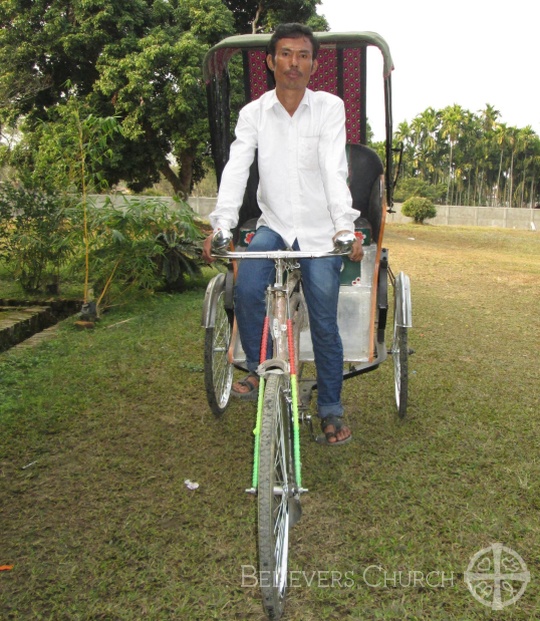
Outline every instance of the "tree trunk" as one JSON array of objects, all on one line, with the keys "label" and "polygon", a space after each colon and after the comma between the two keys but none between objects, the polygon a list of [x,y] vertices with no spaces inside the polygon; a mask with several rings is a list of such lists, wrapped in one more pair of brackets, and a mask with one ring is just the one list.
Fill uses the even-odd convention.
[{"label": "tree trunk", "polygon": [[179,176],[175,174],[168,162],[166,162],[161,166],[160,171],[173,188],[174,193],[180,196],[185,197],[189,194],[186,192],[184,187]]},{"label": "tree trunk", "polygon": [[495,206],[499,206],[500,204],[500,183],[502,168],[503,152],[502,148],[501,150],[497,180],[497,189]]},{"label": "tree trunk", "polygon": [[183,151],[179,159],[179,174],[175,173],[167,161],[161,166],[160,171],[166,179],[172,186],[175,194],[186,200],[189,196],[191,192],[193,169],[193,163],[195,158],[194,154],[187,151]]},{"label": "tree trunk", "polygon": [[450,153],[449,157],[450,161],[449,163],[448,178],[447,188],[446,199],[446,204],[449,205],[450,203],[450,191],[452,174],[452,170],[453,148],[453,144],[451,140],[450,141]]},{"label": "tree trunk", "polygon": [[512,151],[510,167],[510,171],[509,180],[510,184],[509,195],[509,207],[512,208],[513,204],[513,177],[514,171],[513,173],[514,157],[514,151]]},{"label": "tree trunk", "polygon": [[184,190],[184,195],[186,200],[191,192],[193,173],[193,165],[195,158],[194,152],[188,151],[182,151],[179,161],[180,168],[179,173],[180,184]]}]

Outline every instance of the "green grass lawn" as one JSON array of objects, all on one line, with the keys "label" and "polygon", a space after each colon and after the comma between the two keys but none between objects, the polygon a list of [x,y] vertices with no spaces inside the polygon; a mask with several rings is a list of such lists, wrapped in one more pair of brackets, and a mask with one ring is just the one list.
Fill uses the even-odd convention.
[{"label": "green grass lawn", "polygon": [[[374,372],[345,382],[344,400],[355,441],[337,450],[313,444],[306,429],[302,429],[303,483],[311,491],[303,496],[303,518],[291,532],[291,580],[284,619],[297,621],[376,620],[468,621],[478,619],[538,619],[540,556],[539,343],[540,237],[532,232],[493,229],[390,225],[385,238],[394,272],[404,270],[412,280],[414,328],[410,331],[409,410],[406,421],[397,420],[393,398],[393,370],[390,361]],[[257,565],[255,499],[243,491],[250,486],[254,405],[234,402],[221,420],[214,420],[205,402],[202,359],[204,335],[200,322],[203,288],[180,295],[154,295],[111,310],[93,331],[77,331],[68,319],[53,340],[33,349],[16,349],[0,355],[0,564],[13,567],[0,572],[0,618],[23,620],[191,621],[265,619],[251,568]],[[520,600],[496,612],[478,602],[467,589],[463,577],[474,554],[498,542],[521,555],[532,578]],[[198,490],[188,490],[184,480],[198,481]]]}]

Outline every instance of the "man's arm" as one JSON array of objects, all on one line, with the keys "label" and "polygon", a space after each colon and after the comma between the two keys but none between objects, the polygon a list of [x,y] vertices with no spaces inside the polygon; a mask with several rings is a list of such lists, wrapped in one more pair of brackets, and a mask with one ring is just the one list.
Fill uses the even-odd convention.
[{"label": "man's arm", "polygon": [[[214,233],[219,229],[230,231],[237,225],[239,212],[243,199],[249,175],[249,171],[254,159],[257,146],[257,134],[255,124],[244,108],[240,113],[239,119],[235,131],[236,138],[231,146],[229,159],[224,169],[221,180],[216,207],[209,217]],[[204,240],[202,257],[205,262],[210,263],[214,262],[215,258],[211,256],[211,244],[213,233]]]},{"label": "man's arm", "polygon": [[[342,100],[335,100],[326,118],[319,142],[319,158],[327,202],[336,232],[335,237],[343,232],[354,232],[354,222],[358,216],[358,212],[352,208],[352,198],[347,184],[348,168],[345,149],[346,143],[345,114],[344,106]],[[353,261],[357,262],[362,260],[364,253],[360,239],[356,239],[349,257]]]},{"label": "man's arm", "polygon": [[257,144],[257,130],[251,110],[244,108],[240,113],[239,119],[235,130],[236,140],[231,144],[229,159],[223,171],[215,210],[210,215],[210,222],[214,230],[221,229],[231,230],[237,225],[239,210],[242,204],[251,166],[254,160]]}]

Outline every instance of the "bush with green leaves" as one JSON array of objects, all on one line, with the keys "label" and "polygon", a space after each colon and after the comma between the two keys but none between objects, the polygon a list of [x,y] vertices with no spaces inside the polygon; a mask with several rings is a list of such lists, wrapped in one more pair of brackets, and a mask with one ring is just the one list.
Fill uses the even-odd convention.
[{"label": "bush with green leaves", "polygon": [[74,252],[73,231],[69,221],[70,198],[22,184],[5,181],[0,184],[0,255],[12,277],[18,280],[23,290],[29,293],[38,292],[44,285],[57,286],[59,269],[70,257]]},{"label": "bush with green leaves", "polygon": [[401,203],[412,197],[424,197],[430,199],[434,203],[442,203],[446,197],[447,187],[445,184],[431,184],[418,177],[401,177],[398,181],[394,193],[394,198],[396,202]]},{"label": "bush with green leaves", "polygon": [[[125,197],[116,205],[109,196],[103,200],[90,199],[87,211],[89,238],[89,270],[92,287],[98,306],[110,303],[112,294],[120,295],[127,290],[134,288],[152,291],[162,289],[180,291],[186,287],[186,277],[199,274],[201,269],[201,251],[203,235],[191,206],[177,198],[173,205],[157,198]],[[80,273],[85,267],[85,257],[81,255],[77,264]]]},{"label": "bush with green leaves", "polygon": [[415,223],[421,224],[427,219],[435,217],[437,214],[436,207],[430,199],[423,197],[414,196],[406,200],[402,205],[401,212],[405,216],[413,218]]}]

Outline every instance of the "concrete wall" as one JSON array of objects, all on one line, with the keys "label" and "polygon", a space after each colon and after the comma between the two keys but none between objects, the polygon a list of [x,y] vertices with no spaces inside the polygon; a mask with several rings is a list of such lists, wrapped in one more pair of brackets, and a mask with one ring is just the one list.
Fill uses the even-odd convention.
[{"label": "concrete wall", "polygon": [[[436,205],[437,217],[425,221],[431,224],[442,225],[495,227],[528,230],[540,230],[540,209],[528,209],[493,207],[476,207],[458,206]],[[396,213],[387,215],[387,223],[405,223],[413,220],[400,213],[401,205],[397,204],[393,207]]]},{"label": "concrete wall", "polygon": [[[437,225],[496,227],[540,231],[540,209],[528,209],[493,207],[477,207],[437,205],[437,217],[425,221]],[[203,218],[207,217],[213,209],[216,201],[216,197],[190,197],[188,201],[190,205],[197,214]],[[387,223],[409,223],[413,220],[401,214],[401,204],[396,204],[393,209],[397,213],[387,214]],[[173,198],[160,196],[160,200],[174,204]],[[125,197],[119,197],[113,201],[119,204]]]},{"label": "concrete wall", "polygon": [[[528,209],[493,207],[477,207],[437,205],[437,217],[425,221],[432,224],[441,225],[469,226],[495,227],[528,230],[540,230],[540,209]],[[206,217],[212,211],[216,198],[192,197],[188,201],[196,213],[202,217]],[[397,213],[387,214],[387,223],[409,223],[413,220],[401,214],[401,204],[396,204],[393,209]]]},{"label": "concrete wall", "polygon": [[213,210],[216,202],[216,198],[204,197],[190,197],[188,201],[190,205],[196,213],[202,217],[207,217]]}]

